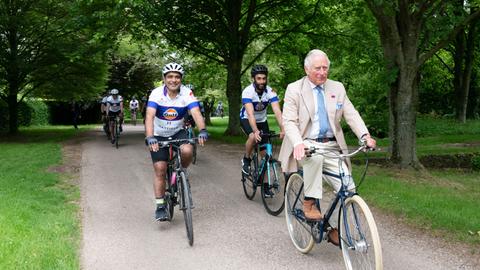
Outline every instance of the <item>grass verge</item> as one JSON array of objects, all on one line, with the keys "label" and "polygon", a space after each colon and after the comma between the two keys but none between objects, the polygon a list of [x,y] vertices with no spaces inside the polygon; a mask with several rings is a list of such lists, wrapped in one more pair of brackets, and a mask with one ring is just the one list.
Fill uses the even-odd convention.
[{"label": "grass verge", "polygon": [[[404,171],[371,166],[365,183],[360,187],[359,192],[371,204],[385,212],[396,216],[417,228],[426,230],[445,239],[468,243],[480,248],[480,214],[479,210],[480,186],[480,173],[455,170],[429,170],[428,172]],[[355,167],[354,174],[358,180],[361,168]]]},{"label": "grass verge", "polygon": [[60,142],[73,137],[80,132],[69,127],[37,127],[21,129],[19,134],[14,137],[2,136],[0,140],[0,205],[0,269],[79,269],[78,255],[80,234],[78,211],[79,190],[77,186],[70,182],[68,175],[49,172],[50,167],[62,165],[62,154]]}]

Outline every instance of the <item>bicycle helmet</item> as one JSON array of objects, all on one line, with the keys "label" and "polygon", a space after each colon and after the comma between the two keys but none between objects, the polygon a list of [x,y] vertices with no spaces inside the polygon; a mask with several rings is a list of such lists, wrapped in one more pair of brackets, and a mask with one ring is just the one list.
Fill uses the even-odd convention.
[{"label": "bicycle helmet", "polygon": [[251,72],[251,76],[253,77],[258,74],[263,74],[268,75],[268,68],[264,65],[256,65],[252,67]]},{"label": "bicycle helmet", "polygon": [[170,72],[178,72],[182,77],[184,74],[184,70],[182,66],[181,65],[174,62],[172,62],[165,65],[162,70],[163,75],[165,75]]},{"label": "bicycle helmet", "polygon": [[118,89],[112,89],[110,92],[110,94],[115,95],[116,95],[120,92],[119,91]]}]

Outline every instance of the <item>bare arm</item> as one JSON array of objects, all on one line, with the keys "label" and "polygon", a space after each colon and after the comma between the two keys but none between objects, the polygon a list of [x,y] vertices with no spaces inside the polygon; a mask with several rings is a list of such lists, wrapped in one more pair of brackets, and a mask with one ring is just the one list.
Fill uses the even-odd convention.
[{"label": "bare arm", "polygon": [[[205,129],[206,127],[204,120],[199,107],[195,107],[191,109],[190,112],[199,130]],[[203,146],[204,144],[204,140],[200,138],[199,140],[199,144]]]},{"label": "bare arm", "polygon": [[[156,113],[156,109],[151,107],[147,107],[146,115],[145,120],[145,135],[146,137],[150,137],[154,136],[154,118]],[[155,145],[150,145],[149,147],[151,151],[158,151],[159,147],[158,144],[153,144]]]},{"label": "bare arm", "polygon": [[261,141],[260,131],[259,131],[257,126],[256,124],[256,120],[254,115],[254,111],[253,104],[251,103],[245,103],[244,106],[247,113],[248,120],[254,134],[255,138],[257,141]]},{"label": "bare arm", "polygon": [[283,125],[282,114],[280,107],[279,102],[274,102],[270,105],[272,105],[272,109],[275,115],[276,119],[277,122],[280,128],[280,138],[283,138],[285,133]]}]

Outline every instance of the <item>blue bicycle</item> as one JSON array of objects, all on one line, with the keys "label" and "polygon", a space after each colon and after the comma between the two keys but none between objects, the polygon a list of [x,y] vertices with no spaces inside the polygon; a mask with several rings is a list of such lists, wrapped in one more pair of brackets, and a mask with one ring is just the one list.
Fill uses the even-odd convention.
[{"label": "blue bicycle", "polygon": [[[269,133],[261,134],[262,138],[266,138],[267,142],[264,144],[259,144],[255,147],[252,159],[252,165],[249,176],[242,173],[242,182],[244,193],[249,200],[253,200],[258,186],[262,187],[261,188],[262,201],[267,212],[272,215],[276,216],[282,212],[284,208],[285,182],[286,177],[282,172],[280,164],[273,156],[273,146],[271,140],[273,138],[279,137],[279,134]],[[264,154],[261,160],[259,155],[261,155]]]}]

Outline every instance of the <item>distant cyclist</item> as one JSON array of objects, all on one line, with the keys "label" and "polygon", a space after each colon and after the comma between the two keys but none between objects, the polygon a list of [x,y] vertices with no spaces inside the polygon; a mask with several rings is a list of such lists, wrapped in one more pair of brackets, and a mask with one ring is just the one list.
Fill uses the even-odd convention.
[{"label": "distant cyclist", "polygon": [[102,97],[100,103],[101,118],[103,125],[103,129],[106,134],[109,139],[110,137],[109,127],[108,123],[109,123],[107,115],[107,100],[109,96],[110,95],[108,90],[107,90]]},{"label": "distant cyclist", "polygon": [[107,106],[106,110],[110,121],[109,127],[110,125],[111,143],[113,144],[115,143],[114,122],[110,120],[117,116],[119,117],[119,128],[120,132],[122,132],[123,114],[123,100],[122,96],[119,95],[119,90],[117,89],[112,89],[110,93],[112,94],[107,98]]},{"label": "distant cyclist", "polygon": [[[182,78],[184,74],[184,69],[180,64],[174,63],[169,63],[163,67],[162,71],[164,79],[164,84],[152,91],[147,106],[145,124],[146,142],[149,147],[154,169],[154,192],[156,200],[155,220],[162,221],[167,220],[167,213],[165,196],[167,163],[169,158],[169,152],[168,148],[160,148],[158,142],[173,139],[187,139],[188,135],[184,127],[184,118],[189,110],[197,126],[200,130],[198,137],[200,146],[204,144],[208,137],[208,133],[205,127],[205,124],[199,108],[199,103],[190,89],[182,85]],[[187,143],[181,145],[181,158],[183,167],[188,167],[192,161],[193,155],[193,146]]]},{"label": "distant cyclist", "polygon": [[246,175],[250,174],[250,170],[251,156],[256,143],[262,141],[261,132],[266,133],[270,132],[267,120],[267,109],[269,104],[271,105],[280,129],[280,138],[283,138],[284,130],[282,120],[282,114],[279,103],[279,99],[277,95],[267,83],[268,73],[268,68],[263,65],[255,65],[251,70],[251,75],[253,83],[245,88],[242,93],[242,106],[240,114],[240,119],[241,127],[248,136],[245,146],[245,153],[242,162],[242,173]]},{"label": "distant cyclist", "polygon": [[134,125],[136,125],[136,117],[139,104],[139,103],[136,99],[134,95],[132,98],[132,99],[129,104],[131,114],[131,118]]}]

